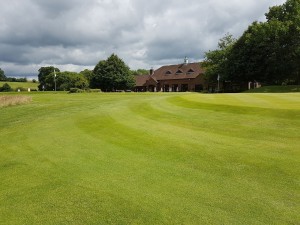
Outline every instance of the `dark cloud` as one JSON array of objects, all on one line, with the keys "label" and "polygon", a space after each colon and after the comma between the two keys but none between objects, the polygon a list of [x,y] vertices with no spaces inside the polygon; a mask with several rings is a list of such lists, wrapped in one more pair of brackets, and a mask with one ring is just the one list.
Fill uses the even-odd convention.
[{"label": "dark cloud", "polygon": [[104,59],[113,53],[118,54],[132,68],[145,67],[143,68],[157,67],[163,64],[180,63],[185,55],[192,60],[198,60],[203,58],[204,52],[215,48],[219,39],[228,31],[237,37],[246,29],[249,24],[255,20],[263,20],[269,6],[277,4],[282,4],[285,0],[275,0],[271,2],[267,0],[231,0],[227,1],[219,0],[192,0],[188,1],[180,0],[153,0],[149,1],[143,0],[50,0],[3,0],[0,9],[0,67],[5,70],[7,75],[24,74],[36,74],[39,67],[49,65],[55,65],[63,69],[79,71],[85,68],[92,68],[100,59]]}]

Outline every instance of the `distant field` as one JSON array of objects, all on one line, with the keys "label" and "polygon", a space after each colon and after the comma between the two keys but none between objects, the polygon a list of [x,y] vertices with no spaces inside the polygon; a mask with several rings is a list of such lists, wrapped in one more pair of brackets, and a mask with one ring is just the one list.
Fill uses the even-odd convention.
[{"label": "distant field", "polygon": [[28,89],[29,88],[34,89],[38,89],[38,87],[39,83],[27,82],[6,82],[0,81],[0,85],[2,88],[3,84],[8,83],[11,87],[11,88],[15,90],[15,89],[20,88]]},{"label": "distant field", "polygon": [[288,85],[286,86],[265,86],[260,88],[254,89],[252,89],[245,92],[247,93],[281,93],[296,92],[300,92],[300,85]]},{"label": "distant field", "polygon": [[102,93],[80,94],[52,93],[25,93],[33,99],[29,104],[0,108],[0,224],[176,224],[239,224],[243,225],[284,224],[299,224],[300,200],[300,93],[274,94],[218,94],[162,93],[122,93],[108,94]]}]

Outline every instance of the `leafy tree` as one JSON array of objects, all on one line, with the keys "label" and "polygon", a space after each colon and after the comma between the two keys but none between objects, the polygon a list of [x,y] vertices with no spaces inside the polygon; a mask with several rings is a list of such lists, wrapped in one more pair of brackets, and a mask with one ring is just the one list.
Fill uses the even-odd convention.
[{"label": "leafy tree", "polygon": [[244,82],[252,81],[256,80],[270,84],[280,84],[288,82],[299,82],[300,58],[300,0],[288,0],[283,5],[271,7],[266,15],[267,22],[253,22],[238,40],[231,45],[224,42],[224,45],[219,43],[219,49],[206,53],[206,59],[203,64],[206,68],[206,73],[209,78],[215,79],[217,73],[224,75],[226,79],[233,81]]},{"label": "leafy tree", "polygon": [[0,92],[9,92],[13,90],[10,86],[10,85],[6,83],[4,84],[3,85],[0,89]]},{"label": "leafy tree", "polygon": [[296,81],[299,71],[300,57],[300,44],[299,40],[300,34],[300,0],[288,0],[284,5],[271,7],[269,11],[266,15],[267,21],[262,23],[255,22],[251,25],[248,28],[234,46],[230,54],[230,73],[233,79],[247,81],[256,80],[271,84],[281,84],[288,80]]},{"label": "leafy tree", "polygon": [[134,76],[130,73],[130,69],[129,68],[117,55],[113,54],[106,60],[103,60],[98,63],[95,67],[93,73],[94,74],[91,80],[90,84],[92,88],[99,88],[104,91],[110,91],[130,89],[134,86],[135,81],[134,80]]},{"label": "leafy tree", "polygon": [[[88,86],[88,80],[80,73],[66,71],[64,72],[57,72],[56,75],[56,84],[57,90],[64,91],[68,91],[72,88],[86,89]],[[54,70],[53,72],[46,76],[45,79],[45,84],[47,88],[47,90],[53,90],[55,89],[54,76]]]},{"label": "leafy tree", "polygon": [[242,81],[246,82],[255,80],[270,83],[270,82],[277,83],[284,77],[283,75],[286,71],[286,66],[284,48],[284,42],[282,38],[286,31],[285,27],[276,21],[273,21],[269,23],[261,23],[255,22],[249,26],[242,36],[233,47],[228,57],[229,62],[227,69],[229,75],[229,79],[237,81]]},{"label": "leafy tree", "polygon": [[222,38],[220,39],[218,45],[218,49],[213,51],[206,52],[205,55],[205,59],[202,65],[205,69],[205,78],[209,81],[216,81],[219,75],[223,78],[221,79],[225,79],[229,76],[226,70],[228,63],[228,56],[231,50],[233,45],[235,44],[236,40],[231,34],[227,34]]},{"label": "leafy tree", "polygon": [[[54,85],[54,68],[56,72],[60,72],[60,70],[59,69],[52,66],[48,66],[50,67],[41,67],[39,70],[38,78],[40,85],[39,83],[39,87],[38,85],[39,90],[43,90],[43,86],[45,89],[46,90],[52,90],[55,89],[51,87],[53,82]],[[52,83],[49,83],[49,79],[48,78],[48,83],[46,82],[46,78],[50,76],[48,75],[52,75]]]},{"label": "leafy tree", "polygon": [[138,69],[136,70],[130,70],[130,73],[135,76],[138,75],[145,75],[149,74],[149,70],[145,69]]},{"label": "leafy tree", "polygon": [[3,70],[0,68],[0,81],[5,81],[7,79]]},{"label": "leafy tree", "polygon": [[90,82],[93,76],[93,70],[90,70],[86,69],[80,72],[80,74],[81,74]]}]

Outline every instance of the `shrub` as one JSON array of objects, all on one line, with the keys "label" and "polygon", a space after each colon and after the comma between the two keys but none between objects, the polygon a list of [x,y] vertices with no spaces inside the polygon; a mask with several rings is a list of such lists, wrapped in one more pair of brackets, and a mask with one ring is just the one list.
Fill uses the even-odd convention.
[{"label": "shrub", "polygon": [[29,90],[26,88],[22,87],[18,87],[14,90],[16,91],[20,90],[21,92]]},{"label": "shrub", "polygon": [[81,89],[77,88],[70,88],[69,94],[70,93],[80,93],[85,92]]},{"label": "shrub", "polygon": [[6,83],[4,84],[3,85],[0,89],[0,92],[8,92],[12,91],[12,89],[10,85]]},{"label": "shrub", "polygon": [[91,93],[101,92],[101,89],[86,89],[86,92]]}]

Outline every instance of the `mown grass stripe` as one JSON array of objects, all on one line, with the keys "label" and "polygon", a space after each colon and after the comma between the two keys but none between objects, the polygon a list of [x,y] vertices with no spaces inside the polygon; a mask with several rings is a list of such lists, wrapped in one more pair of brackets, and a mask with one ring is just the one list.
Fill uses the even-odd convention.
[{"label": "mown grass stripe", "polygon": [[[239,100],[233,95],[206,95],[183,93],[143,93],[105,94],[101,93],[70,95],[63,93],[54,94],[32,94],[32,104],[0,109],[0,178],[0,223],[7,224],[132,224],[296,224],[299,218],[299,149],[300,141],[298,132],[300,125],[295,116],[285,118],[266,110],[272,109],[272,105],[265,109],[249,95],[249,101],[253,100],[252,104]],[[230,110],[239,110],[255,110],[250,113],[234,113]],[[274,95],[280,98],[268,99],[271,104],[282,100],[279,95]],[[220,112],[214,109],[220,105],[225,105]],[[292,114],[299,109],[296,105],[290,112]],[[275,110],[290,110],[275,106]],[[293,103],[296,98],[291,97]]]}]

